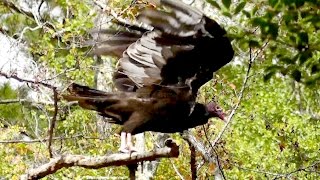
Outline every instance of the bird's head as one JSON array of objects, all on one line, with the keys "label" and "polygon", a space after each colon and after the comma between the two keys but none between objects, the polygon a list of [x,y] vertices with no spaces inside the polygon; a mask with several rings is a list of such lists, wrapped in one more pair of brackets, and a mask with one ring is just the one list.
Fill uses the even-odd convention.
[{"label": "bird's head", "polygon": [[225,114],[221,108],[219,107],[215,101],[213,101],[209,102],[206,106],[207,106],[207,110],[211,117],[217,117],[223,121],[225,121]]}]

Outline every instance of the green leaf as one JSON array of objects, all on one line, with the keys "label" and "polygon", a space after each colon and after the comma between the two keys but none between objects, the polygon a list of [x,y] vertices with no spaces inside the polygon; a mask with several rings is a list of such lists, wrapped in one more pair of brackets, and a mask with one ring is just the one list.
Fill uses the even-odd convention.
[{"label": "green leaf", "polygon": [[317,65],[312,65],[311,70],[311,74],[314,74],[320,71],[320,64],[315,64]]},{"label": "green leaf", "polygon": [[276,23],[270,23],[268,32],[275,40],[278,36],[278,33],[279,27]]},{"label": "green leaf", "polygon": [[213,6],[220,10],[221,8],[217,2],[213,0],[208,0],[209,3]]},{"label": "green leaf", "polygon": [[247,2],[243,2],[239,3],[239,4],[236,8],[234,14],[237,14],[245,7],[246,3]]},{"label": "green leaf", "polygon": [[223,14],[223,15],[228,17],[231,18],[232,18],[232,16],[229,12],[225,11],[221,13]]},{"label": "green leaf", "polygon": [[272,72],[267,72],[269,73],[265,74],[263,78],[264,82],[265,82],[271,79],[271,77],[277,72],[275,71],[270,71]]},{"label": "green leaf", "polygon": [[228,10],[231,4],[231,0],[222,0],[223,5],[224,5]]},{"label": "green leaf", "polygon": [[258,18],[253,18],[251,21],[252,24],[256,26],[259,25],[257,26],[264,27],[268,25],[268,24],[266,19],[262,17],[256,17]]},{"label": "green leaf", "polygon": [[299,65],[301,65],[305,63],[308,59],[312,57],[313,53],[312,55],[312,51],[308,50],[306,51],[300,52],[299,56],[300,54],[299,61]]},{"label": "green leaf", "polygon": [[251,14],[247,11],[246,10],[242,10],[242,12],[247,18],[251,18]]},{"label": "green leaf", "polygon": [[299,48],[304,48],[304,46],[306,46],[309,42],[309,37],[307,33],[305,32],[300,32],[298,35],[298,48],[301,49]]},{"label": "green leaf", "polygon": [[282,57],[278,59],[280,60],[280,61],[285,63],[288,64],[294,64],[295,62],[296,61],[288,57]]},{"label": "green leaf", "polygon": [[297,82],[300,82],[301,80],[301,76],[302,78],[301,72],[299,70],[295,69],[295,71],[294,69],[291,75]]},{"label": "green leaf", "polygon": [[249,46],[252,47],[260,47],[260,45],[259,41],[254,40],[250,40],[249,42]]}]

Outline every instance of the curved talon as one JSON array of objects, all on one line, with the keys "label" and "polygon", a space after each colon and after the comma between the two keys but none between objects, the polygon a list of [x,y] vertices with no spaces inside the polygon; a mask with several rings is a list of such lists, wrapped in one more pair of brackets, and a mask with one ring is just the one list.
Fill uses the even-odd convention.
[{"label": "curved talon", "polygon": [[124,153],[129,153],[129,150],[126,148],[119,148],[119,152]]},{"label": "curved talon", "polygon": [[136,148],[132,146],[133,147],[127,147],[129,152],[130,153],[137,152],[137,149]]},{"label": "curved talon", "polygon": [[137,152],[137,149],[133,147],[127,147],[123,148],[119,148],[119,152],[124,153],[130,153],[130,154],[134,152]]}]

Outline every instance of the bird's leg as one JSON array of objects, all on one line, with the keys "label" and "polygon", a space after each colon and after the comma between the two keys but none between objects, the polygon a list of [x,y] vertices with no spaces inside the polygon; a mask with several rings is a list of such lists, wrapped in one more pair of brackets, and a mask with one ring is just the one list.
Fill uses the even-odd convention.
[{"label": "bird's leg", "polygon": [[133,145],[132,140],[132,134],[131,133],[127,133],[127,142],[126,140],[127,146],[127,150],[131,153],[132,152],[136,152],[137,151]]},{"label": "bird's leg", "polygon": [[121,139],[119,151],[123,153],[127,153],[136,152],[136,150],[133,145],[132,141],[132,137],[131,133],[121,132],[120,141]]},{"label": "bird's leg", "polygon": [[119,151],[123,153],[127,153],[128,152],[127,145],[127,141],[126,143],[127,137],[126,139],[127,133],[125,132],[121,132],[120,141],[120,146]]}]

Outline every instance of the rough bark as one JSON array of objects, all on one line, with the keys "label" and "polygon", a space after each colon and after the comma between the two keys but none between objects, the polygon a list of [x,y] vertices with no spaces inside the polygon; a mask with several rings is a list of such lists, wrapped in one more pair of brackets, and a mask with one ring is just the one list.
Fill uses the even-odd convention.
[{"label": "rough bark", "polygon": [[63,155],[53,158],[47,163],[39,167],[32,169],[28,170],[27,173],[21,176],[21,180],[30,179],[38,179],[54,173],[60,169],[65,168],[76,166],[82,167],[90,169],[97,169],[110,166],[121,166],[125,165],[136,164],[142,161],[152,161],[158,158],[162,158],[179,157],[179,148],[173,141],[169,140],[166,144],[167,147],[155,150],[150,152],[144,153],[135,152],[131,154],[122,154],[120,153],[102,156],[94,156],[74,155],[68,154],[70,155]]}]

